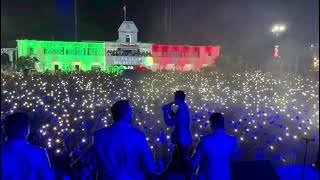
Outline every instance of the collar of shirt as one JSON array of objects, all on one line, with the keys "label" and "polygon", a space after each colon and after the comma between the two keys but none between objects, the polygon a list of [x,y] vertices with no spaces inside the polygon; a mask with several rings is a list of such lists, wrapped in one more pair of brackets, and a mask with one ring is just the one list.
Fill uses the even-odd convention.
[{"label": "collar of shirt", "polygon": [[225,133],[224,129],[218,129],[214,130],[212,134],[224,134]]},{"label": "collar of shirt", "polygon": [[131,124],[130,124],[126,122],[118,121],[116,122],[112,125],[123,127],[131,127]]}]

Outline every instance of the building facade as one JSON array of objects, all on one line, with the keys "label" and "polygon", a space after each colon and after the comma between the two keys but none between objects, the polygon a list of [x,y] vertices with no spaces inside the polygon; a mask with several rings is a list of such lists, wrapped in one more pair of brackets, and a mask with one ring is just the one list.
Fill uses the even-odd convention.
[{"label": "building facade", "polygon": [[5,69],[14,69],[14,64],[18,57],[18,53],[17,48],[1,48],[1,59],[4,58],[5,64],[3,64],[1,63],[1,68],[3,68],[2,66],[6,66]]},{"label": "building facade", "polygon": [[65,71],[87,71],[96,69],[111,72],[115,69],[148,69],[154,71],[161,70],[192,71],[199,71],[201,68],[214,63],[219,56],[220,50],[220,46],[201,46],[179,45],[164,45],[149,43],[144,43],[138,42],[138,29],[132,21],[124,21],[118,29],[119,37],[117,41],[113,42],[74,42],[52,41],[26,40],[17,40],[18,50],[18,56],[29,56],[36,57],[39,61],[36,65],[36,70],[41,72],[58,70]]},{"label": "building facade", "polygon": [[36,65],[36,70],[41,72],[48,71],[62,70],[63,71],[74,71],[79,70],[88,71],[97,68],[105,68],[105,43],[77,42],[48,41],[26,40],[17,40],[18,50],[18,56],[30,56],[35,57],[40,61]]},{"label": "building facade", "polygon": [[154,64],[153,65],[153,70],[168,70],[189,71],[191,70],[196,71],[200,71],[204,67],[215,63],[215,61],[219,56],[220,50],[220,46],[200,46],[178,45],[166,45],[152,44],[152,55]]}]

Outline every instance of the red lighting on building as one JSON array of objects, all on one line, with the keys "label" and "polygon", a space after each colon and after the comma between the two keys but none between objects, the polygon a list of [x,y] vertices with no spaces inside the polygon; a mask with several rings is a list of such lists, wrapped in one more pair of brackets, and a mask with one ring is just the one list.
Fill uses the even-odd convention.
[{"label": "red lighting on building", "polygon": [[159,47],[158,45],[154,45],[153,44],[152,49],[153,52],[158,51]]},{"label": "red lighting on building", "polygon": [[134,70],[147,70],[149,69],[143,66],[134,66]]},{"label": "red lighting on building", "polygon": [[152,50],[153,60],[154,66],[157,66],[159,70],[170,69],[174,66],[174,70],[183,71],[192,70],[199,71],[205,66],[214,63],[219,56],[220,52],[220,46],[200,46],[178,45],[164,45],[152,44]]},{"label": "red lighting on building", "polygon": [[183,48],[183,52],[185,52],[189,51],[190,47],[189,49],[189,46],[184,46]]}]

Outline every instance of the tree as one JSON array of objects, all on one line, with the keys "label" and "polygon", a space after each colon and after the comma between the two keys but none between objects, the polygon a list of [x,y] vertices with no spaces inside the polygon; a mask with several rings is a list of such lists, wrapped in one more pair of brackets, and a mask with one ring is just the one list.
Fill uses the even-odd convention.
[{"label": "tree", "polygon": [[35,64],[40,61],[35,57],[27,56],[21,56],[17,59],[16,64],[17,71],[25,70],[29,71],[31,69],[35,69]]},{"label": "tree", "polygon": [[246,60],[241,56],[236,56],[232,54],[222,54],[215,62],[215,66],[216,70],[223,72],[244,72],[244,71],[252,69],[252,68]]}]

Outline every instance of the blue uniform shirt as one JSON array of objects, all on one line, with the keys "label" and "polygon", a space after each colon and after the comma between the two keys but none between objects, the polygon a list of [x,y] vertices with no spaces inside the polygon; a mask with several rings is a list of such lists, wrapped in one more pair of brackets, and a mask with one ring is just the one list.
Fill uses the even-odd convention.
[{"label": "blue uniform shirt", "polygon": [[145,179],[148,172],[151,173],[156,172],[156,166],[151,155],[146,139],[145,135],[137,129],[128,124],[120,122],[117,122],[111,126],[106,128],[101,129],[96,132],[94,136],[94,147],[97,155],[98,169],[98,173],[99,179],[118,180],[140,180]]},{"label": "blue uniform shirt", "polygon": [[1,163],[1,168],[2,172],[1,179],[4,180],[10,179],[11,180],[22,180],[20,179],[29,180],[46,179],[50,180],[54,178],[53,170],[51,169],[49,160],[45,149],[29,144],[23,140],[13,140],[5,142],[2,146]]}]

